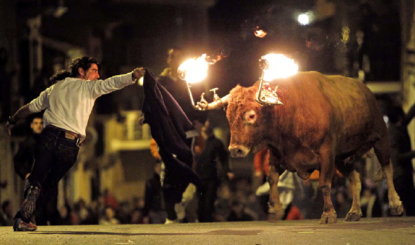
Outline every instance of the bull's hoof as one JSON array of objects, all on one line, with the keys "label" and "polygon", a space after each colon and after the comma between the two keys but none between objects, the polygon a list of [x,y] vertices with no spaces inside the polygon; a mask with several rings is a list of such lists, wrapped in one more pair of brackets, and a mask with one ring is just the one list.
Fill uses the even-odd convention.
[{"label": "bull's hoof", "polygon": [[402,215],[403,211],[404,211],[402,203],[399,206],[393,207],[391,205],[390,210],[390,211],[392,215],[397,216]]},{"label": "bull's hoof", "polygon": [[277,222],[281,220],[282,220],[284,214],[284,210],[282,209],[277,209],[277,210],[273,208],[270,207],[268,211],[268,221],[271,222]]},{"label": "bull's hoof", "polygon": [[337,223],[337,216],[336,212],[331,213],[327,212],[324,212],[322,215],[319,223],[322,224],[330,224]]},{"label": "bull's hoof", "polygon": [[349,212],[346,217],[345,220],[346,221],[359,221],[361,219],[362,215],[361,213],[351,212]]}]

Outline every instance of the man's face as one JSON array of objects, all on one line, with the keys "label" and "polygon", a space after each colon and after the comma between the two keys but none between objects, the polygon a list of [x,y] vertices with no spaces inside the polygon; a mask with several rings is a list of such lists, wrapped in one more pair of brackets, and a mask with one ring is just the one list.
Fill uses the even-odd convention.
[{"label": "man's face", "polygon": [[178,68],[181,64],[183,61],[183,54],[181,50],[170,49],[168,53],[167,62],[170,67],[174,69],[178,69]]},{"label": "man's face", "polygon": [[86,72],[85,77],[84,75],[85,80],[98,80],[100,77],[98,68],[97,64],[93,63],[92,62],[91,66]]},{"label": "man's face", "polygon": [[43,128],[43,119],[39,118],[34,118],[30,125],[30,126],[33,131],[33,133],[38,134],[40,134],[42,132]]}]

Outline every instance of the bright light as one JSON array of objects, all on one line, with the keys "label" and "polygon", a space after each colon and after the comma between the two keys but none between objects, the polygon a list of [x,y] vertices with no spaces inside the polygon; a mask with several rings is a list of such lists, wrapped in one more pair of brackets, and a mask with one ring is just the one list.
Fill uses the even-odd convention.
[{"label": "bright light", "polygon": [[258,30],[258,28],[255,32],[255,36],[260,37],[258,38],[262,38],[266,36],[268,34],[264,31],[262,30]]},{"label": "bright light", "polygon": [[208,67],[208,63],[206,61],[206,54],[203,54],[202,56],[196,59],[190,59],[181,64],[178,69],[178,74],[180,78],[184,80],[188,83],[196,83],[201,81],[206,78],[207,74]]},{"label": "bright light", "polygon": [[271,81],[275,79],[281,78],[285,78],[293,75],[297,73],[298,69],[298,65],[294,63],[294,61],[293,60],[288,58],[281,54],[268,54],[264,56],[261,58],[267,60],[267,67],[264,68],[264,75],[263,80],[270,82]]},{"label": "bright light", "polygon": [[301,14],[298,17],[298,22],[302,25],[308,25],[310,22],[310,16],[309,18],[308,14],[303,14],[305,13]]}]

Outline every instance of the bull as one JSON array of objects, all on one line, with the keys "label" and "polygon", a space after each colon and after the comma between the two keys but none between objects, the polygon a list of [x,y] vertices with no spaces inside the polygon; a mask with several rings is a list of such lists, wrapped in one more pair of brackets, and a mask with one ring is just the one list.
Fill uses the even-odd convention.
[{"label": "bull", "polygon": [[198,105],[203,109],[213,109],[227,105],[227,118],[229,122],[231,135],[229,150],[232,157],[245,157],[250,152],[255,153],[267,147],[270,153],[269,161],[270,171],[268,178],[270,186],[269,213],[273,215],[274,219],[281,219],[284,211],[279,198],[277,187],[279,176],[286,170],[297,173],[302,179],[307,179],[314,170],[320,170],[319,187],[323,194],[324,202],[323,213],[319,223],[337,223],[337,215],[330,197],[333,173],[336,168],[349,179],[353,193],[353,201],[352,206],[345,219],[347,221],[359,221],[362,215],[360,204],[361,181],[359,173],[355,170],[353,160],[366,156],[376,155],[381,165],[382,171],[387,180],[389,205],[392,215],[400,215],[403,211],[403,207],[392,180],[393,173],[391,161],[390,145],[386,126],[373,93],[360,81],[342,76],[330,76],[315,72],[300,72],[295,75],[284,79],[274,80],[273,84],[278,85],[278,96],[284,105],[263,106],[255,101],[258,90],[258,81],[254,86],[248,87],[235,86],[228,95],[215,102]]}]

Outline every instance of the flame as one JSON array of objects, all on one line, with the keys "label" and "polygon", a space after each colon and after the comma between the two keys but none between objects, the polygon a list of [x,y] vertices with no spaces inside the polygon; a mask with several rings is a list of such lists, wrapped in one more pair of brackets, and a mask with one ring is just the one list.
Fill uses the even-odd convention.
[{"label": "flame", "polygon": [[297,73],[298,69],[298,65],[294,63],[294,61],[293,60],[288,58],[281,54],[268,54],[266,55],[261,57],[260,64],[261,65],[264,72],[263,80],[266,81],[271,81],[275,79],[282,78],[286,78],[293,75]]},{"label": "flame", "polygon": [[184,80],[188,83],[196,83],[201,81],[207,77],[208,66],[208,62],[206,60],[206,54],[203,54],[202,56],[196,59],[190,59],[186,61],[179,66],[178,71],[179,78],[183,79]]},{"label": "flame", "polygon": [[256,30],[255,32],[255,36],[260,37],[258,38],[262,38],[266,36],[267,34],[265,31],[261,30]]}]

